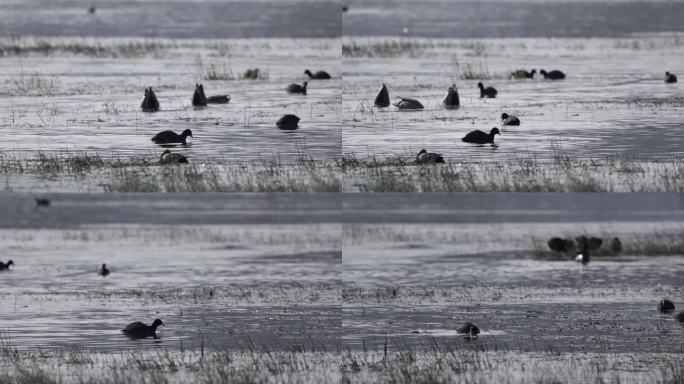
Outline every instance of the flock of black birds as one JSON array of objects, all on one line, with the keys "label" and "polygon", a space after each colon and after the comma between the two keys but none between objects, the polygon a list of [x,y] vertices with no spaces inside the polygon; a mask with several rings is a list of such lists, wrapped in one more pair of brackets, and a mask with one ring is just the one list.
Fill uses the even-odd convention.
[{"label": "flock of black birds", "polygon": [[[495,135],[502,135],[497,127],[493,127],[489,133],[479,130],[471,131],[460,140],[464,142],[481,145],[488,144],[494,144]],[[455,83],[447,89],[447,93],[441,104],[444,109],[458,109],[460,106],[460,99]],[[398,96],[399,101],[393,104],[401,111],[420,110],[424,109],[422,103],[416,99],[406,97]],[[429,152],[422,148],[415,160],[415,164],[440,163],[445,163],[443,155]],[[389,92],[387,86],[383,83],[374,100],[374,106],[378,108],[386,108],[391,106]],[[486,86],[480,81],[477,85],[480,91],[480,98],[495,98],[499,92],[493,87]],[[540,73],[545,80],[562,80],[566,78],[566,74],[559,70],[552,70],[548,72],[541,68]],[[536,72],[535,68],[528,72],[528,71],[522,69],[514,71],[510,75],[510,79],[533,79]],[[519,118],[502,112],[501,119],[501,126],[519,126],[521,122]],[[666,72],[665,79],[665,83],[677,83],[677,77],[669,72]]]},{"label": "flock of black birds", "polygon": [[[228,104],[232,98],[228,94],[216,95],[207,97],[204,91],[203,84],[196,84],[192,99],[192,106],[195,108],[205,108],[210,104]],[[168,147],[180,144],[187,145],[187,137],[193,137],[193,132],[189,129],[185,129],[181,134],[168,130],[157,133],[151,140],[155,144]],[[151,87],[145,89],[144,96],[140,107],[143,112],[157,112],[161,108],[157,96]],[[275,126],[282,130],[298,130],[300,118],[292,114],[286,114],[276,121]],[[168,148],[161,154],[159,162],[162,164],[177,164],[188,163],[187,157],[181,154],[171,152]],[[288,94],[301,94],[306,95],[308,82],[305,82],[301,85],[292,83],[285,88]],[[303,72],[311,80],[325,80],[333,78],[325,71],[312,72],[308,69]],[[249,69],[243,77],[253,79],[258,77],[258,69]]]},{"label": "flock of black birds", "polygon": [[[583,235],[577,237],[573,240],[572,238],[566,238],[554,237],[548,240],[547,245],[552,251],[564,254],[570,252],[576,252],[575,260],[585,265],[589,263],[590,259],[590,252],[599,250],[603,244],[603,239],[596,237],[588,237]],[[614,237],[611,242],[609,248],[612,253],[617,255],[621,253],[623,249],[621,241],[618,237]]]}]

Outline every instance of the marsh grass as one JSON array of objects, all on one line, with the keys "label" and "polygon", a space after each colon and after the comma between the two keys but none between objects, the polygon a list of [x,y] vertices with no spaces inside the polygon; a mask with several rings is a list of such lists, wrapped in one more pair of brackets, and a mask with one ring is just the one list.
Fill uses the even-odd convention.
[{"label": "marsh grass", "polygon": [[588,353],[558,353],[554,351],[542,352],[496,351],[486,347],[482,351],[473,346],[470,350],[460,350],[451,344],[441,345],[435,341],[432,347],[420,347],[408,345],[393,346],[388,350],[356,352],[347,350],[342,357],[343,382],[418,383],[569,383],[635,383],[639,382],[658,383],[673,383],[681,377],[683,357],[673,354],[654,354],[643,356],[636,354]]},{"label": "marsh grass", "polygon": [[243,162],[190,163],[179,165],[159,165],[156,155],[128,157],[105,157],[98,153],[84,152],[38,153],[32,157],[23,157],[10,153],[0,152],[0,175],[24,178],[24,179],[37,178],[41,180],[59,180],[71,182],[77,190],[84,186],[94,190],[101,190],[109,192],[339,192],[341,188],[341,176],[334,162],[315,160],[304,146],[299,146],[295,161],[291,163],[284,163],[277,157],[265,157],[259,161],[247,163]]},{"label": "marsh grass", "polygon": [[65,350],[45,350],[37,352],[23,352],[7,357],[0,352],[0,383],[130,383],[134,382],[157,383],[212,383],[235,382],[246,383],[303,382],[339,383],[339,355],[334,351],[299,344],[288,350],[278,350],[268,346],[257,346],[248,343],[240,346],[230,345],[220,346],[210,349],[199,346],[193,349],[183,348],[181,352],[162,349],[147,351],[123,351],[115,353],[94,352],[86,349],[75,347]]},{"label": "marsh grass", "polygon": [[684,192],[684,160],[676,158],[666,161],[659,161],[617,156],[608,156],[597,159],[576,159],[559,150],[547,160],[541,160],[535,156],[519,157],[505,163],[472,161],[427,165],[415,165],[411,154],[382,158],[373,155],[359,160],[354,154],[345,154],[337,163],[344,176],[344,192],[458,192],[463,191],[480,192]]}]

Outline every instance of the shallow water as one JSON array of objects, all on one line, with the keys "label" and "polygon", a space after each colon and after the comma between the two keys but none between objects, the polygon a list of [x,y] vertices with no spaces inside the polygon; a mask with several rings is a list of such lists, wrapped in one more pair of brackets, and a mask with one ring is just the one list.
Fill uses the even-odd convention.
[{"label": "shallow water", "polygon": [[[169,129],[179,133],[188,127],[193,133],[190,145],[171,149],[189,156],[190,161],[253,161],[259,159],[279,159],[287,163],[308,155],[316,159],[329,159],[340,155],[341,123],[338,117],[340,97],[339,92],[340,70],[338,39],[266,39],[262,40],[215,40],[211,41],[157,40],[149,51],[134,57],[84,57],[58,52],[49,56],[9,57],[0,59],[0,82],[6,86],[0,93],[0,124],[6,132],[5,153],[21,157],[34,157],[36,152],[64,154],[65,150],[95,152],[107,157],[126,157],[134,155],[154,159],[164,150],[149,140],[158,132]],[[49,41],[57,45],[69,44],[104,47],[105,51],[115,52],[117,46],[145,44],[141,39],[54,39]],[[206,95],[228,94],[232,97],[228,104],[210,104],[206,109],[195,109],[190,105],[195,83],[203,83]],[[284,91],[288,84],[306,82],[305,68],[326,70],[336,78],[325,81],[310,81],[307,95],[289,95]],[[160,103],[160,112],[144,113],[139,110],[146,86],[154,88]],[[280,131],[274,124],[282,115],[293,113],[301,118],[298,131]],[[259,68],[268,78],[260,80],[243,80],[238,78],[249,68]],[[213,70],[238,80],[205,80],[203,75]]]},{"label": "shallow water", "polygon": [[[660,315],[655,306],[662,297],[679,298],[683,282],[684,255],[650,256],[626,254],[616,257],[596,257],[586,266],[575,263],[572,255],[555,260],[534,257],[534,241],[540,241],[543,248],[547,239],[553,236],[569,237],[583,234],[602,237],[605,242],[615,236],[620,237],[626,249],[633,242],[683,236],[682,201],[680,195],[623,194],[436,194],[430,199],[411,194],[345,196],[344,260],[343,279],[347,292],[344,307],[345,345],[355,349],[379,350],[387,342],[394,347],[413,344],[454,343],[455,347],[491,350],[629,352],[679,352],[683,346],[678,342],[684,330],[670,315]],[[474,340],[455,337],[455,328],[466,321],[474,322],[484,333]],[[368,292],[366,299],[355,292]]]},{"label": "shallow water", "polygon": [[[298,195],[242,195],[208,194],[197,200],[185,195],[123,194],[119,195],[87,195],[67,194],[47,195],[53,203],[48,207],[36,208],[31,195],[12,194],[0,198],[9,218],[3,221],[0,231],[0,253],[5,261],[13,259],[11,270],[0,272],[3,290],[0,297],[2,329],[0,333],[5,342],[23,350],[54,347],[83,348],[105,351],[153,346],[175,349],[198,347],[204,342],[207,348],[251,343],[277,349],[315,342],[328,347],[334,346],[339,332],[340,308],[337,303],[341,262],[339,204],[334,195],[312,195],[304,207]],[[151,322],[156,317],[164,321],[160,340],[130,341],[121,335],[120,330],[131,321]],[[111,273],[108,277],[97,276],[100,263],[107,263]],[[29,216],[26,220],[11,222],[22,216]]]},{"label": "shallow water", "polygon": [[[385,156],[414,154],[423,148],[444,154],[446,161],[505,161],[514,158],[549,159],[560,151],[572,158],[594,158],[609,155],[667,160],[684,153],[684,135],[679,117],[684,109],[681,96],[681,83],[664,84],[663,77],[666,70],[676,73],[684,72],[680,35],[664,36],[637,36],[627,39],[483,39],[473,40],[345,37],[344,46],[361,47],[361,51],[350,50],[343,59],[343,110],[345,122],[342,151],[363,157],[371,155]],[[423,111],[400,112],[394,107],[369,111],[381,83],[386,83],[393,101],[399,96],[416,98],[426,107]],[[558,69],[564,71],[568,78],[559,81],[537,79],[509,80],[508,75],[519,68]],[[469,132],[476,129],[488,132],[493,127],[499,127],[502,135],[494,137],[496,145],[479,146],[459,141]],[[468,72],[468,68],[491,79],[481,81],[499,91],[495,99],[480,99],[477,84],[481,80],[460,80],[460,74]],[[444,110],[440,105],[450,84],[456,84],[461,100],[461,109]],[[521,125],[516,127],[501,127],[500,115],[505,112],[520,117]],[[399,53],[387,53],[383,47],[387,44],[407,44]]]}]

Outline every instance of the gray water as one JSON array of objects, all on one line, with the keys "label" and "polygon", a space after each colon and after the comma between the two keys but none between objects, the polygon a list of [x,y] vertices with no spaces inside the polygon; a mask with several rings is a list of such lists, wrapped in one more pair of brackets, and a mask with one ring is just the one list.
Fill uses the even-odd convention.
[{"label": "gray water", "polygon": [[[2,261],[14,260],[10,270],[0,272],[3,295],[0,299],[0,336],[5,344],[21,349],[60,348],[106,351],[158,347],[169,349],[198,348],[238,348],[256,345],[274,349],[289,349],[301,345],[305,347],[336,348],[340,328],[339,288],[341,267],[340,212],[339,196],[335,194],[203,194],[52,194],[40,195],[52,201],[48,207],[37,207],[32,194],[0,194],[0,205],[4,213],[0,225],[0,255]],[[129,322],[142,321],[149,324],[160,317],[166,325],[160,330],[161,340],[130,341],[120,333]],[[111,273],[107,278],[96,274],[101,264],[106,262]]]},{"label": "gray water", "polygon": [[[213,38],[313,37],[338,37],[340,25],[340,2],[325,0],[280,0],[275,4],[269,1],[214,1],[210,0],[180,1],[105,1],[81,0],[59,1],[32,0],[28,1],[0,1],[0,36],[10,35],[126,37]],[[97,7],[94,15],[87,12],[91,6]]]},{"label": "gray water", "polygon": [[535,0],[527,1],[486,1],[436,0],[421,1],[403,0],[348,0],[349,10],[342,18],[344,35],[357,36],[391,36],[457,38],[532,37],[616,37],[643,32],[663,32],[684,31],[681,16],[684,11],[684,3],[677,1],[554,1]]},{"label": "gray water", "polygon": [[[409,345],[447,345],[457,349],[579,352],[681,352],[684,328],[673,319],[672,314],[658,314],[656,304],[665,296],[681,305],[684,283],[684,258],[680,255],[643,255],[623,252],[620,256],[596,257],[586,266],[575,263],[573,254],[554,258],[537,257],[534,251],[535,240],[546,250],[546,240],[552,236],[571,237],[584,234],[603,238],[604,244],[617,235],[627,248],[631,242],[681,238],[684,233],[684,201],[680,195],[670,194],[465,194],[414,194],[344,195],[344,312],[345,346],[358,350],[382,350],[385,344],[401,349]],[[476,340],[462,339],[455,329],[466,321],[475,323],[483,332]]]}]

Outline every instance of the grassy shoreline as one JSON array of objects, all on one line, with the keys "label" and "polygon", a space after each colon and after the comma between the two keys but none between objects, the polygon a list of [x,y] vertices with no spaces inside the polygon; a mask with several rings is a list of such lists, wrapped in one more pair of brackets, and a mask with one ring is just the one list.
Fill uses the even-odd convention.
[{"label": "grassy shoreline", "polygon": [[513,159],[506,163],[473,161],[420,165],[413,164],[413,154],[387,158],[371,157],[361,159],[352,154],[347,154],[338,163],[344,175],[343,192],[630,192],[684,192],[684,159],[674,158],[666,161],[610,156],[594,159],[574,159],[562,152],[557,152],[549,159],[543,160],[532,156]]},{"label": "grassy shoreline", "polygon": [[684,159],[656,160],[612,156],[595,159],[573,159],[562,153],[556,153],[550,159],[542,160],[535,157],[520,157],[507,163],[474,161],[450,162],[446,164],[415,165],[411,154],[384,158],[376,157],[358,158],[353,154],[347,154],[336,160],[315,160],[304,154],[291,163],[285,163],[277,158],[266,158],[253,162],[202,162],[183,165],[159,165],[155,157],[106,157],[96,153],[66,151],[58,154],[39,153],[32,157],[21,157],[0,152],[0,183],[5,191],[40,191],[169,192],[625,192],[684,192]]}]

